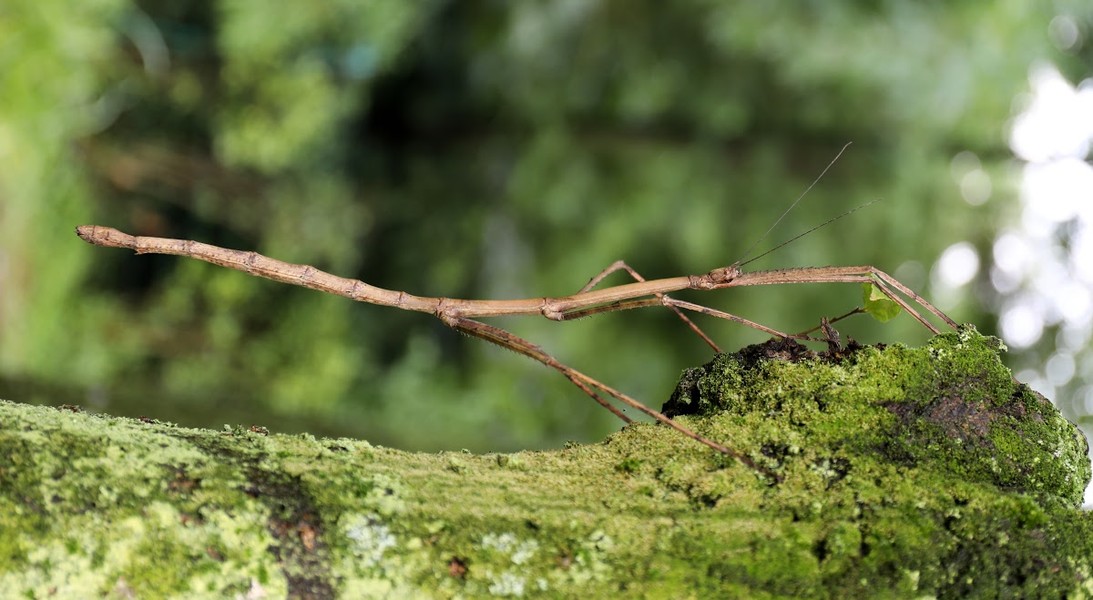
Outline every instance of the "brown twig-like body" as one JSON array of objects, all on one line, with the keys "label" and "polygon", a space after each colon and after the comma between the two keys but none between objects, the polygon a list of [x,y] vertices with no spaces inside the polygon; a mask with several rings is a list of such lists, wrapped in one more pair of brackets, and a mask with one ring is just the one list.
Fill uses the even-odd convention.
[{"label": "brown twig-like body", "polygon": [[[792,336],[725,312],[672,298],[665,294],[685,289],[710,290],[744,286],[826,282],[872,283],[934,333],[940,331],[899,295],[904,295],[955,329],[956,323],[920,296],[887,274],[871,266],[797,268],[743,273],[737,263],[702,274],[646,281],[620,261],[596,277],[577,294],[565,297],[506,300],[475,300],[423,297],[377,287],[358,280],[339,277],[309,266],[287,263],[252,252],[228,249],[189,240],[133,236],[109,227],[88,225],[77,227],[77,235],[94,245],[132,249],[139,254],[153,253],[186,256],[273,280],[314,289],[368,303],[433,314],[454,329],[507,348],[534,359],[560,372],[594,399],[625,421],[631,420],[597,394],[596,390],[640,411],[694,439],[718,451],[734,457],[755,470],[778,480],[778,475],[758,465],[748,457],[695,433],[625,394],[565,365],[535,345],[504,330],[478,321],[473,318],[520,315],[540,315],[553,320],[568,320],[601,313],[650,306],[667,306],[676,312],[712,346],[717,348],[679,309],[688,310],[734,321],[779,337],[811,338],[801,335]],[[618,269],[626,269],[638,282],[596,290],[591,289],[607,274]]]}]

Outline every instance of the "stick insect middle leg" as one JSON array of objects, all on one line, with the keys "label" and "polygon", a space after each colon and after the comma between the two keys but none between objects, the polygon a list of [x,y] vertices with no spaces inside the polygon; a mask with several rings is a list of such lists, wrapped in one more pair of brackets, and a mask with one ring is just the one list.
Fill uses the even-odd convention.
[{"label": "stick insect middle leg", "polygon": [[[673,302],[666,294],[656,293],[654,295],[657,301],[670,309],[693,331],[699,336],[717,353],[723,352],[719,346],[708,336],[679,308]],[[610,274],[622,270],[626,272],[635,280],[639,282],[647,281],[635,270],[622,260],[617,260],[590,280],[586,285],[579,290],[578,294],[584,293],[592,289]],[[563,320],[569,320],[583,316],[577,311],[565,314]]]}]

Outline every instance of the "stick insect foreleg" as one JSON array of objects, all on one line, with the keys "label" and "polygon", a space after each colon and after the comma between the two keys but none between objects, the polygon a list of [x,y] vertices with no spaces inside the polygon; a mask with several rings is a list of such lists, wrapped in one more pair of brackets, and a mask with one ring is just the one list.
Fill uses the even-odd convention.
[{"label": "stick insect foreleg", "polygon": [[[960,328],[957,323],[922,297],[890,275],[874,267],[869,267],[870,273],[880,279],[885,283],[894,287],[907,296],[911,298],[918,304],[926,309],[950,326],[955,329]],[[940,333],[938,330],[931,328],[935,334]],[[888,289],[883,286],[878,286],[882,289]]]},{"label": "stick insect foreleg", "polygon": [[905,295],[953,328],[958,328],[958,324],[915,292],[888,274],[872,266],[853,266],[849,267],[823,267],[788,269],[742,273],[734,279],[723,284],[717,284],[719,288],[728,287],[798,283],[869,283],[874,285],[933,333],[939,334],[940,330],[913,308],[900,294]]}]

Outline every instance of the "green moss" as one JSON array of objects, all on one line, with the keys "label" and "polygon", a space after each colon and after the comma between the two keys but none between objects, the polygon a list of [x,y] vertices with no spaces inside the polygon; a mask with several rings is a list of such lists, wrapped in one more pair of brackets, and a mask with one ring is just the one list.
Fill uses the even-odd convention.
[{"label": "green moss", "polygon": [[668,408],[688,425],[778,472],[778,483],[663,426],[636,423],[597,445],[506,455],[404,453],[353,440],[274,435],[241,427],[209,432],[0,401],[0,597],[236,596],[259,591],[276,596],[414,597],[575,595],[676,597],[981,596],[1080,596],[1093,593],[1093,518],[1075,508],[1090,473],[1083,440],[1048,402],[1014,381],[998,360],[999,345],[969,329],[937,337],[927,348],[866,348],[829,357],[777,343],[722,356],[686,375]]},{"label": "green moss", "polygon": [[743,353],[721,355],[707,365],[687,372],[664,411],[670,415],[725,413],[722,418],[751,424],[761,439],[761,453],[754,457],[773,469],[787,469],[791,463],[805,463],[831,481],[845,476],[852,467],[860,473],[892,465],[906,468],[927,467],[970,481],[979,481],[1010,490],[1055,495],[1072,504],[1079,504],[1090,476],[1087,444],[1078,429],[1066,421],[1050,402],[1015,380],[999,359],[1001,345],[995,338],[982,337],[970,327],[935,337],[926,348],[866,348],[832,357],[812,353],[790,342],[778,342]]}]

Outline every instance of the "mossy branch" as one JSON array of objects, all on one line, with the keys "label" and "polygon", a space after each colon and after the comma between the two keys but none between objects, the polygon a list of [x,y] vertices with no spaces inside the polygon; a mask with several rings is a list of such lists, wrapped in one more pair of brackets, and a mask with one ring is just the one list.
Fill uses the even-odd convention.
[{"label": "mossy branch", "polygon": [[964,329],[937,337],[926,348],[868,348],[826,359],[778,342],[718,357],[707,366],[687,372],[666,410],[714,439],[735,439],[751,458],[784,477],[778,484],[659,425],[636,423],[597,445],[503,455],[420,454],[375,447],[361,441],[266,434],[261,428],[208,431],[0,401],[0,595],[7,597],[165,597],[175,595],[299,597],[605,596],[703,597],[964,596],[1050,596],[1093,594],[1093,517],[1076,508],[1091,473],[1084,438],[1051,404],[1014,380],[999,361],[996,342]]}]

